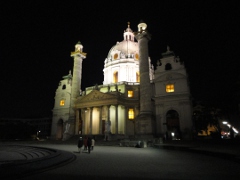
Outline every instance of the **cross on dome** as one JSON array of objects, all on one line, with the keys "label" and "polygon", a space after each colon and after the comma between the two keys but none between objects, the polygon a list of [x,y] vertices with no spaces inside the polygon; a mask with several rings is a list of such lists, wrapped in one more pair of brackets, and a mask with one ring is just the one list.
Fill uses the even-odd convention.
[{"label": "cross on dome", "polygon": [[133,32],[131,28],[130,27],[130,22],[128,22],[128,26],[126,30],[124,31],[127,32]]}]

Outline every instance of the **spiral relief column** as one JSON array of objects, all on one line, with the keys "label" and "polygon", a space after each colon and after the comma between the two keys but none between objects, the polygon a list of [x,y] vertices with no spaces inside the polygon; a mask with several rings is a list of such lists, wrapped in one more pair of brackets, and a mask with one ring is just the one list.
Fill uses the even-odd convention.
[{"label": "spiral relief column", "polygon": [[150,82],[149,71],[149,64],[148,45],[148,41],[152,39],[150,35],[147,31],[147,25],[144,23],[140,23],[138,26],[138,32],[135,33],[135,38],[137,39],[139,47],[139,62],[140,82],[140,112],[138,116],[136,118],[136,134],[139,135],[153,135],[154,131],[153,125],[154,121],[152,109],[152,104],[151,100],[152,94],[152,90]]}]

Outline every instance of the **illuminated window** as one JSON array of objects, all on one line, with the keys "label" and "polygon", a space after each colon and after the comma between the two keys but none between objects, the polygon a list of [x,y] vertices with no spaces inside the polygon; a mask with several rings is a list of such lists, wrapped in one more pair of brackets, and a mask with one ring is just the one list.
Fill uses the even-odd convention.
[{"label": "illuminated window", "polygon": [[140,76],[139,72],[136,72],[136,82],[140,82]]},{"label": "illuminated window", "polygon": [[135,57],[136,58],[134,59],[139,60],[139,56],[136,52]]},{"label": "illuminated window", "polygon": [[64,106],[65,104],[65,100],[61,100],[60,102],[60,106]]},{"label": "illuminated window", "polygon": [[128,112],[128,118],[130,119],[134,119],[134,111],[131,107]]},{"label": "illuminated window", "polygon": [[174,84],[170,84],[166,85],[166,91],[167,93],[174,92]]},{"label": "illuminated window", "polygon": [[118,58],[118,54],[116,54],[118,53],[114,54],[114,59],[117,59]]},{"label": "illuminated window", "polygon": [[131,90],[129,91],[128,92],[128,97],[133,97],[133,91]]},{"label": "illuminated window", "polygon": [[118,81],[118,72],[116,72],[118,71],[114,72],[113,77],[113,83],[117,83]]}]

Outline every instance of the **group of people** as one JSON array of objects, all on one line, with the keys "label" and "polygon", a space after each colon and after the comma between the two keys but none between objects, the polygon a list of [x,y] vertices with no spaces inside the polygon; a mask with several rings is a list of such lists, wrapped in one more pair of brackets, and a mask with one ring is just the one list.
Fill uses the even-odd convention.
[{"label": "group of people", "polygon": [[89,154],[94,148],[95,142],[94,138],[92,138],[85,136],[84,139],[81,137],[79,138],[78,143],[78,150],[80,154],[82,151],[82,147],[84,147],[83,151],[84,150],[87,150]]}]

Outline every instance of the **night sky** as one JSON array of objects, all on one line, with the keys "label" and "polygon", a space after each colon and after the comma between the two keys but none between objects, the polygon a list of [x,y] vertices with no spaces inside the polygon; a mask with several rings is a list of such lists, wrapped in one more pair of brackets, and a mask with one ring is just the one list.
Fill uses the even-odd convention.
[{"label": "night sky", "polygon": [[123,33],[127,26],[127,22],[131,23],[130,27],[133,31],[137,31],[137,25],[142,19],[148,26],[148,30],[153,37],[149,42],[149,55],[156,68],[156,61],[161,58],[161,53],[165,52],[168,46],[184,61],[189,77],[191,94],[195,101],[207,101],[217,105],[235,104],[234,92],[238,89],[237,84],[240,80],[239,70],[239,26],[240,8],[238,1],[221,1],[203,0],[194,1],[190,0],[176,1],[151,1],[135,0],[127,1],[81,0],[75,1],[13,0],[2,0],[0,4],[1,41],[0,39],[1,95],[0,117],[42,117],[51,116],[54,105],[54,96],[60,80],[73,68],[73,60],[70,56],[70,52],[74,50],[75,45],[79,40],[84,47],[83,51],[87,53],[87,58],[83,60],[82,89],[97,84],[102,84],[104,61],[112,46],[123,40]]}]

